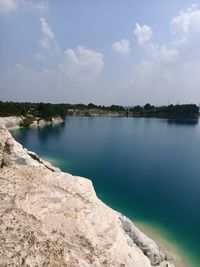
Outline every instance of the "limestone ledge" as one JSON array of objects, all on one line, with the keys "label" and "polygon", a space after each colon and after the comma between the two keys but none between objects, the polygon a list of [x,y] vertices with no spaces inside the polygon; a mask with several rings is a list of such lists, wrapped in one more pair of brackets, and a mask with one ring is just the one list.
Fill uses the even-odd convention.
[{"label": "limestone ledge", "polygon": [[168,261],[155,242],[142,233],[128,218],[110,208],[97,198],[92,184],[90,180],[65,173],[54,167],[49,163],[39,158],[36,154],[25,149],[13,139],[11,135],[5,127],[4,119],[0,119],[0,240],[1,244],[0,257],[0,266],[50,266],[54,267],[58,266],[75,267],[98,267],[102,266],[109,267],[148,267],[152,266],[169,267],[175,266]]},{"label": "limestone ledge", "polygon": [[60,117],[52,117],[51,121],[48,121],[40,118],[36,118],[30,126],[31,127],[43,127],[47,125],[53,125],[58,124],[63,122],[63,119]]},{"label": "limestone ledge", "polygon": [[[7,129],[11,130],[19,128],[21,123],[22,123],[25,118],[24,116],[12,116],[8,117],[3,117],[4,123]],[[28,127],[43,127],[47,125],[53,125],[58,124],[63,122],[63,119],[60,117],[54,117],[49,121],[42,119],[38,117],[36,118],[35,118],[31,125]]]}]

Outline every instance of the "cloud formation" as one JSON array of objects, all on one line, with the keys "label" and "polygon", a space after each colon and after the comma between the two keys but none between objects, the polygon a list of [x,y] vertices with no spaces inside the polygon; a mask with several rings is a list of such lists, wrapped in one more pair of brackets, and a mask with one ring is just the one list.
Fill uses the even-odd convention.
[{"label": "cloud formation", "polygon": [[[69,28],[69,36],[62,38],[62,45],[69,48],[63,51],[57,45],[55,28],[49,22],[44,15],[40,15],[41,38],[38,45],[28,52],[32,56],[33,61],[29,66],[24,65],[24,60],[28,55],[26,51],[18,57],[22,64],[11,63],[16,64],[16,68],[9,72],[0,73],[0,90],[2,94],[1,98],[9,100],[9,96],[15,96],[12,100],[49,101],[90,102],[94,100],[103,104],[109,103],[130,104],[144,104],[148,102],[155,104],[166,104],[171,102],[190,102],[200,99],[199,87],[200,83],[199,73],[200,63],[200,52],[199,48],[200,36],[200,8],[196,5],[181,11],[173,18],[169,18],[169,30],[166,34],[164,43],[159,41],[159,26],[157,34],[149,25],[136,23],[134,31],[135,41],[130,39],[117,39],[115,30],[111,40],[119,40],[108,47],[98,52],[94,49],[89,49],[81,45],[70,48],[70,44],[82,38],[81,34],[76,40],[69,39],[71,28]],[[16,10],[22,15],[19,11],[31,11],[47,12],[49,2],[40,0],[0,0],[0,14],[9,14]],[[110,56],[110,48],[119,53],[130,56],[116,58],[114,53]],[[38,13],[30,17],[29,24],[34,19],[38,19]],[[90,39],[85,35],[82,43],[89,43]],[[39,31],[37,27],[33,36]],[[116,59],[121,62],[116,65]],[[6,19],[10,24],[12,20]],[[101,41],[97,45],[102,46]],[[17,47],[14,53],[18,53]],[[132,47],[133,53],[129,53]],[[5,68],[2,62],[1,67]],[[4,50],[9,52],[9,48]],[[103,51],[105,51],[106,59]]]},{"label": "cloud formation", "polygon": [[130,52],[130,43],[127,39],[123,39],[118,42],[113,43],[112,45],[112,49],[123,54],[126,54]]},{"label": "cloud formation", "polygon": [[104,66],[103,55],[104,54],[91,50],[87,49],[81,46],[76,47],[78,48],[73,49],[69,48],[64,53],[65,59],[65,63],[60,65],[60,69],[62,73],[69,77],[77,79],[78,78],[80,78],[86,80],[93,80],[97,78],[100,74],[101,73]]},{"label": "cloud formation", "polygon": [[136,36],[137,40],[139,44],[144,50],[148,58],[154,61],[159,62],[166,62],[164,63],[174,62],[177,58],[179,53],[176,48],[170,47],[170,44],[165,44],[161,45],[151,40],[153,31],[152,30],[149,26],[146,25],[140,26],[137,22],[136,25],[134,32]]},{"label": "cloud formation", "polygon": [[17,9],[17,1],[15,0],[0,0],[0,14],[7,14]]},{"label": "cloud formation", "polygon": [[34,56],[35,59],[39,60],[43,60],[47,59],[47,57],[41,53],[35,53]]},{"label": "cloud formation", "polygon": [[40,20],[43,34],[48,38],[53,39],[55,38],[53,37],[55,37],[53,32],[49,25],[47,23],[44,17],[41,17]]},{"label": "cloud formation", "polygon": [[[64,63],[59,65],[53,69],[42,68],[39,70],[21,64],[17,64],[14,70],[8,73],[0,74],[0,92],[1,90],[3,99],[8,99],[10,95],[16,95],[12,100],[19,101],[22,99],[26,98],[26,101],[47,101],[51,102],[54,101],[61,102],[74,101],[72,102],[82,101],[91,102],[91,98],[96,96],[97,92],[96,88],[98,87],[98,79],[104,67],[103,54],[80,46],[79,46],[74,49],[69,48],[64,52],[63,59]],[[36,53],[34,58],[41,60],[46,59],[41,53]],[[63,95],[67,99],[63,101]],[[17,94],[13,94],[16,89]]]},{"label": "cloud formation", "polygon": [[170,48],[168,44],[161,45],[156,43],[150,43],[145,46],[144,45],[145,51],[146,53],[149,58],[154,61],[160,63],[162,62],[165,63],[175,62],[178,57],[179,53],[178,50],[174,49],[175,48]]},{"label": "cloud formation", "polygon": [[44,13],[48,11],[49,9],[48,2],[45,0],[0,0],[0,14],[8,14],[20,8],[23,9],[28,10],[26,9],[36,10],[41,13]]},{"label": "cloud formation", "polygon": [[137,22],[134,30],[134,34],[136,35],[138,43],[144,43],[150,40],[151,40],[152,36],[153,36],[153,32],[151,28],[150,27],[146,25],[140,26]]},{"label": "cloud formation", "polygon": [[173,33],[181,33],[188,34],[192,32],[193,33],[200,33],[200,11],[195,4],[193,6],[187,9],[180,12],[178,16],[174,17],[171,22],[171,28]]},{"label": "cloud formation", "polygon": [[43,17],[41,17],[40,20],[42,33],[43,35],[39,42],[40,46],[44,48],[50,49],[50,42],[53,40],[55,40],[55,36],[51,28],[46,21],[47,20]]},{"label": "cloud formation", "polygon": [[48,1],[46,0],[19,0],[22,6],[26,9],[30,9],[35,10],[41,13],[45,13],[48,12],[49,8]]},{"label": "cloud formation", "polygon": [[138,42],[140,47],[144,49],[145,54],[140,63],[135,66],[135,69],[129,83],[130,88],[136,88],[138,93],[137,98],[140,103],[143,98],[152,99],[152,102],[166,104],[169,102],[174,102],[174,98],[183,103],[194,102],[200,97],[199,92],[200,77],[198,73],[198,69],[200,66],[200,60],[199,58],[200,54],[198,45],[200,40],[200,9],[196,6],[192,6],[189,8],[180,12],[178,16],[172,18],[170,26],[172,40],[163,44],[156,43],[155,41],[149,40],[145,42]]}]

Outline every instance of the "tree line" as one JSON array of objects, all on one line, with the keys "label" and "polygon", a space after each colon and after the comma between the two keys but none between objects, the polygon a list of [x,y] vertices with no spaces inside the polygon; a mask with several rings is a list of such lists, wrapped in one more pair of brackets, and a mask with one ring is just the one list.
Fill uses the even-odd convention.
[{"label": "tree line", "polygon": [[50,118],[55,117],[59,116],[64,117],[66,114],[66,110],[64,106],[60,104],[41,103],[19,102],[6,102],[0,101],[0,116],[24,116],[31,115],[35,117],[38,117],[46,119],[52,119]]},{"label": "tree line", "polygon": [[159,106],[157,107],[148,103],[144,106],[136,106],[130,109],[129,111],[134,113],[135,115],[148,116],[157,116],[157,117],[161,116],[165,117],[176,116],[195,116],[199,115],[199,108],[197,105],[193,104],[186,104],[178,105],[180,104],[173,105],[171,104],[167,106]]},{"label": "tree line", "polygon": [[42,103],[20,102],[6,102],[0,101],[0,116],[22,116],[20,115],[26,116],[27,114],[31,114],[36,117],[37,116],[43,118],[49,118],[59,116],[63,117],[67,115],[69,110],[96,110],[113,111],[117,112],[121,111],[125,112],[127,110],[122,106],[114,105],[108,106],[100,105],[96,105],[92,103],[87,104],[89,105],[81,104],[62,104]]},{"label": "tree line", "polygon": [[155,106],[148,103],[143,106],[124,107],[119,105],[110,105],[112,106],[96,105],[90,102],[88,105],[84,104],[62,104],[42,103],[20,102],[6,102],[0,101],[0,116],[22,116],[20,115],[26,116],[29,114],[35,117],[40,117],[46,119],[50,119],[53,117],[59,116],[64,117],[69,114],[70,109],[71,110],[86,111],[90,110],[91,111],[95,110],[95,112],[101,111],[114,112],[119,112],[127,116],[153,116],[158,117],[163,116],[161,117],[180,116],[197,116],[199,113],[199,107],[194,104],[175,105],[161,106]]}]

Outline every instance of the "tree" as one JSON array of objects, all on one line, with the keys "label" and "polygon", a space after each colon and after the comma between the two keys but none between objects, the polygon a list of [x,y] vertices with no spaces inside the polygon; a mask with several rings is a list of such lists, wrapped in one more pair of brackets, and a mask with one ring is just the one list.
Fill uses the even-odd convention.
[{"label": "tree", "polygon": [[144,107],[145,110],[149,111],[153,109],[153,108],[148,102]]}]

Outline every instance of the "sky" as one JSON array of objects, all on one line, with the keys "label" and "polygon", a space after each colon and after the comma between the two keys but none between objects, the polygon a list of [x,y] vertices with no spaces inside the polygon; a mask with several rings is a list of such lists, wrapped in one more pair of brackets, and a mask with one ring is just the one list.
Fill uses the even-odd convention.
[{"label": "sky", "polygon": [[163,105],[181,103],[200,103],[200,1],[180,0],[143,0],[137,1],[127,0],[14,0],[0,0],[0,100],[7,101],[19,101],[65,103],[92,103],[104,105],[118,104],[127,106],[142,105],[148,102],[155,105]]}]

